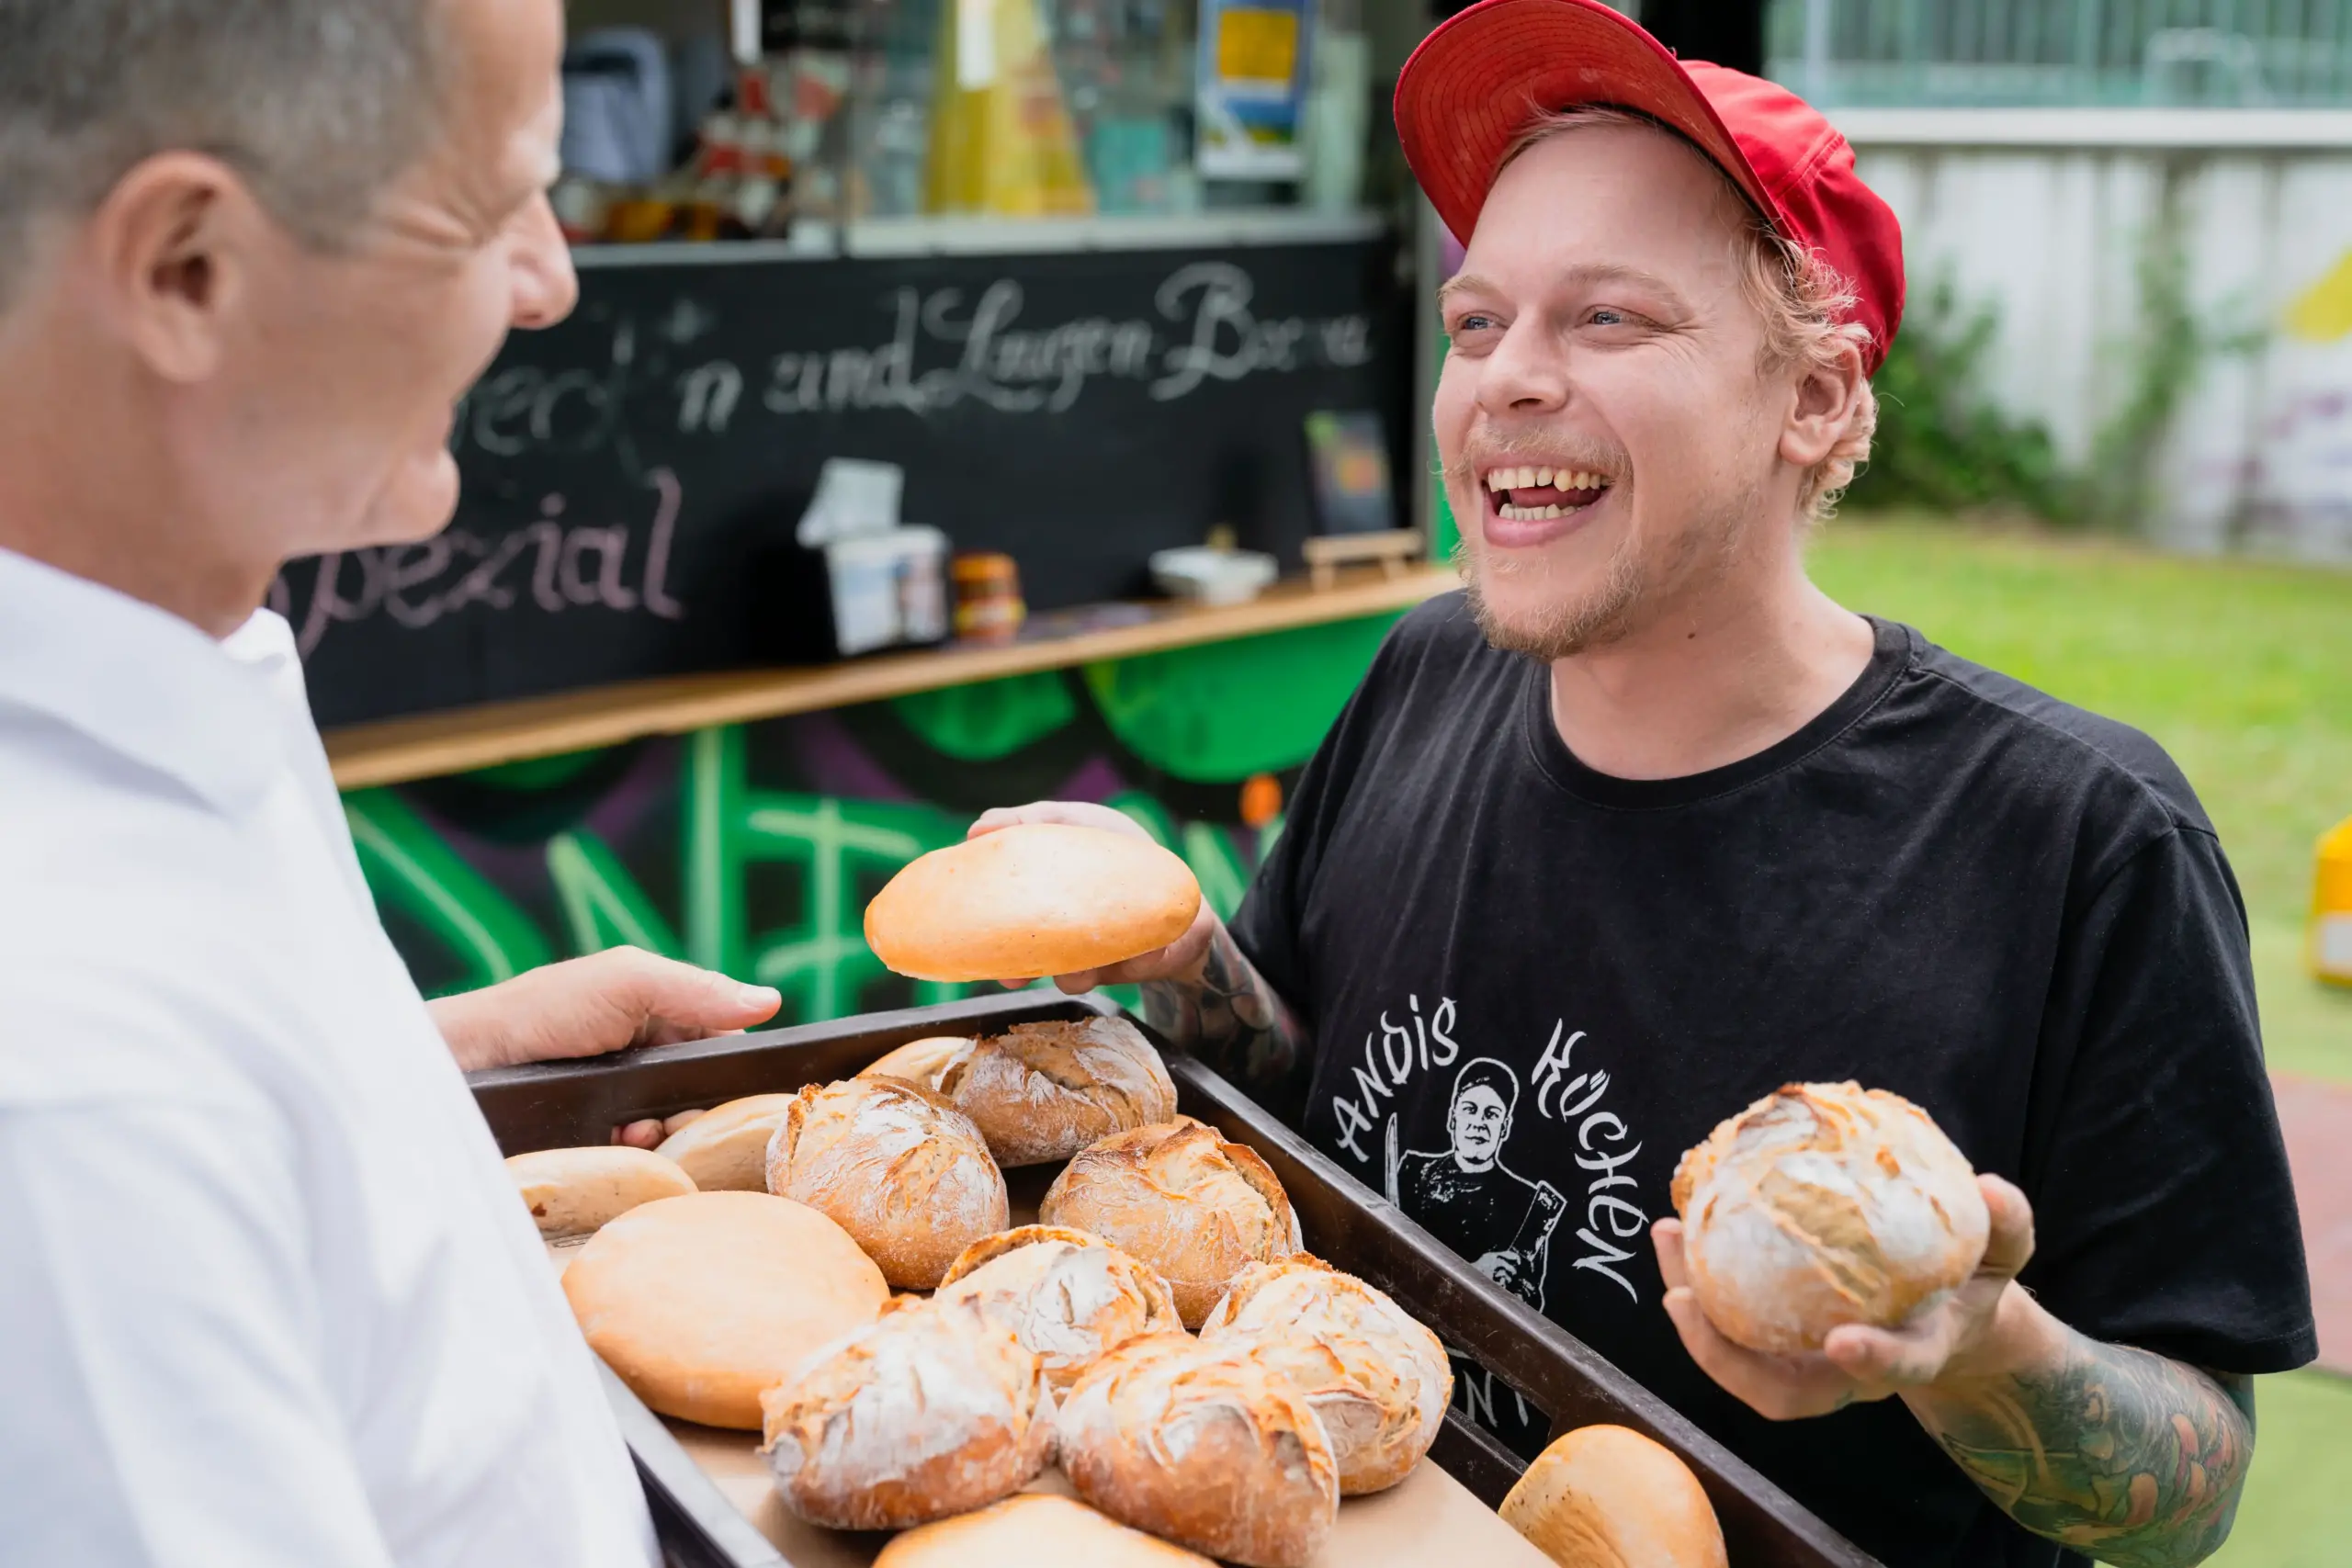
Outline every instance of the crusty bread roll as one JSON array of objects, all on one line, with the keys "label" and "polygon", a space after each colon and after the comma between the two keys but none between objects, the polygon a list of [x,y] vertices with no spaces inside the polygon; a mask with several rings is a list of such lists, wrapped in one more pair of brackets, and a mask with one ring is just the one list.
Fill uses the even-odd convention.
[{"label": "crusty bread roll", "polygon": [[1120,1524],[1083,1504],[1053,1493],[1030,1493],[1011,1497],[974,1513],[922,1526],[894,1538],[875,1560],[874,1568],[1216,1568],[1210,1560]]},{"label": "crusty bread roll", "polygon": [[835,1219],[878,1265],[890,1284],[903,1289],[932,1290],[959,1252],[977,1239],[1006,1228],[1010,1213],[1005,1183],[976,1127],[941,1096],[900,1080],[876,1077],[808,1086],[800,1091],[774,1134],[765,1158],[768,1190],[808,1203]]},{"label": "crusty bread roll", "polygon": [[855,1077],[863,1078],[884,1077],[916,1083],[928,1089],[942,1091],[946,1072],[967,1057],[978,1043],[973,1037],[933,1036],[904,1043],[860,1070]]},{"label": "crusty bread roll", "polygon": [[920,1083],[946,1096],[978,1126],[1000,1167],[1008,1168],[1065,1160],[1106,1135],[1173,1117],[1176,1091],[1158,1052],[1134,1025],[1120,1018],[1090,1017],[1016,1024],[1004,1032],[971,1041],[935,1039],[903,1045],[863,1070],[859,1076],[893,1077]]},{"label": "crusty bread roll", "polygon": [[1197,882],[1182,859],[1144,838],[1110,829],[1051,824],[1008,827],[924,855],[901,869],[867,907],[864,927],[868,944],[891,970],[921,979],[966,981],[1029,978],[1094,969],[1148,953],[1182,937],[1196,917],[1201,897]]},{"label": "crusty bread roll", "polygon": [[1424,1457],[1441,1427],[1453,1386],[1450,1362],[1439,1337],[1378,1289],[1309,1255],[1245,1265],[1201,1329],[1203,1340],[1241,1346],[1288,1378],[1322,1419],[1338,1463],[1341,1494],[1351,1496],[1383,1490],[1402,1481]]},{"label": "crusty bread roll", "polygon": [[972,1300],[1014,1332],[1041,1360],[1057,1397],[1107,1351],[1142,1334],[1175,1331],[1182,1324],[1169,1287],[1156,1272],[1111,1245],[1083,1232],[1033,1224],[981,1239],[958,1257],[940,1283],[937,1301]]},{"label": "crusty bread roll", "polygon": [[697,1186],[689,1174],[655,1152],[628,1146],[608,1145],[533,1151],[509,1157],[505,1164],[543,1236],[553,1239],[589,1235],[622,1213],[649,1201],[694,1192]]},{"label": "crusty bread roll", "polygon": [[782,1498],[792,1512],[807,1521],[837,1529],[898,1529],[967,1511],[1015,1493],[1044,1468],[1051,1438],[1053,1402],[1036,1357],[976,1304],[901,1299],[879,1319],[820,1349],[763,1397],[764,1443]]},{"label": "crusty bread roll", "polygon": [[795,1097],[789,1093],[766,1093],[729,1100],[707,1110],[664,1140],[655,1151],[678,1163],[703,1190],[764,1190],[765,1147]]},{"label": "crusty bread roll", "polygon": [[662,1414],[721,1427],[759,1428],[761,1395],[823,1344],[873,1319],[889,1297],[882,1274],[837,1224],[810,1207],[765,1194],[718,1191],[665,1199],[637,1207],[608,1224],[585,1244],[563,1275],[562,1284],[588,1343],[648,1405]]},{"label": "crusty bread roll", "polygon": [[1498,1510],[1502,1518],[1562,1568],[1726,1568],[1725,1546],[1716,1517],[1697,1478],[1677,1455],[1643,1434],[1614,1425],[1593,1425],[1570,1431],[1549,1445],[1521,1477]]},{"label": "crusty bread roll", "polygon": [[1315,1555],[1337,1518],[1338,1469],[1319,1417],[1286,1379],[1238,1347],[1201,1342],[1179,1334],[1134,1339],[1103,1358],[1073,1387],[1056,1421],[1060,1466],[1082,1498],[1112,1517],[1216,1558],[1255,1568],[1299,1568]]},{"label": "crusty bread roll", "polygon": [[1277,1179],[1255,1151],[1193,1120],[1181,1119],[1112,1135],[1080,1152],[1056,1179],[1040,1204],[1040,1222],[1085,1231],[1106,1239],[1154,1269],[1169,1281],[1186,1328],[1197,1329],[1243,1265],[1289,1254],[1300,1247],[1296,1219]]},{"label": "crusty bread roll", "polygon": [[1789,1084],[1718,1125],[1707,1140],[1683,1155],[1670,1193],[1685,1229],[1685,1255],[1693,1291],[1704,1314],[1725,1337],[1752,1348],[1779,1353],[1817,1349],[1831,1328],[1849,1322],[1891,1327],[1968,1279],[1983,1258],[1989,1232],[1989,1213],[1968,1161],[1920,1108],[1894,1094],[1845,1084]]}]

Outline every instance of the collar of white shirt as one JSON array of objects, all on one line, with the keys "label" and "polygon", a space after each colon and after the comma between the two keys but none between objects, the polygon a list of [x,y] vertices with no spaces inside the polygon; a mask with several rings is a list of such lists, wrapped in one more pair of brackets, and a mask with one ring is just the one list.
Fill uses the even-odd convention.
[{"label": "collar of white shirt", "polygon": [[260,609],[234,633],[220,640],[166,611],[13,552],[0,548],[0,701],[46,715],[114,751],[184,784],[217,808],[233,814],[253,808],[284,763],[280,683],[300,674],[291,630],[280,616]]}]

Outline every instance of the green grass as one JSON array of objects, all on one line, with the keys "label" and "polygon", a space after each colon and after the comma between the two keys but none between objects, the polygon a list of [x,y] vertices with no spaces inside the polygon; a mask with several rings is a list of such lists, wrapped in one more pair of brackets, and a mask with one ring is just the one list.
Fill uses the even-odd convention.
[{"label": "green grass", "polygon": [[1913,520],[1847,518],[1832,524],[1812,551],[1812,573],[1828,592],[1851,607],[1907,621],[1954,651],[2151,733],[2182,766],[2219,829],[2247,899],[2268,1058],[2274,1069],[2352,1082],[2352,992],[2319,986],[2303,970],[2301,958],[2317,836],[2352,812],[2352,571],[2162,556],[2117,545],[1965,530]]},{"label": "green grass", "polygon": [[2223,1549],[2208,1562],[2215,1568],[2339,1568],[2352,1558],[2352,1381],[2324,1372],[2308,1371],[2257,1379],[2257,1433],[2255,1458],[2235,1528]]}]

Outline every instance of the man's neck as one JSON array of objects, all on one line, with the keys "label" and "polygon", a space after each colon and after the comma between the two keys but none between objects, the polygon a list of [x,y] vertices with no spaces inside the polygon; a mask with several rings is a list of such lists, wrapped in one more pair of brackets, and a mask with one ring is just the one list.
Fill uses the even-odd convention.
[{"label": "man's neck", "polygon": [[1573,755],[1598,772],[1629,780],[1683,777],[1738,761],[1785,739],[1832,705],[1867,668],[1875,638],[1869,623],[1837,605],[1806,578],[1793,547],[1768,570],[1738,570],[1662,604],[1627,637],[1551,666],[1551,707],[1555,727]]},{"label": "man's neck", "polygon": [[122,367],[71,360],[56,339],[23,330],[0,335],[0,547],[179,615],[217,638],[238,628],[264,599],[275,569],[266,562],[222,559],[216,543],[174,495],[162,441],[141,401],[153,394]]}]

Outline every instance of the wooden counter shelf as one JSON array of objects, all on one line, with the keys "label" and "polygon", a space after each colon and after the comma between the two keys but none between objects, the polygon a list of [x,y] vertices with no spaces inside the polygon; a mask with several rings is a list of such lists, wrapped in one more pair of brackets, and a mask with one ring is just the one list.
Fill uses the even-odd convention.
[{"label": "wooden counter shelf", "polygon": [[619,744],[636,739],[856,705],[920,692],[1329,623],[1408,608],[1459,583],[1451,570],[1419,567],[1395,576],[1370,569],[1342,576],[1335,586],[1317,592],[1303,581],[1280,583],[1254,601],[1232,606],[1152,605],[1140,622],[995,646],[961,646],[873,656],[823,665],[657,678],[348,726],[327,730],[323,739],[338,787],[355,790]]}]

